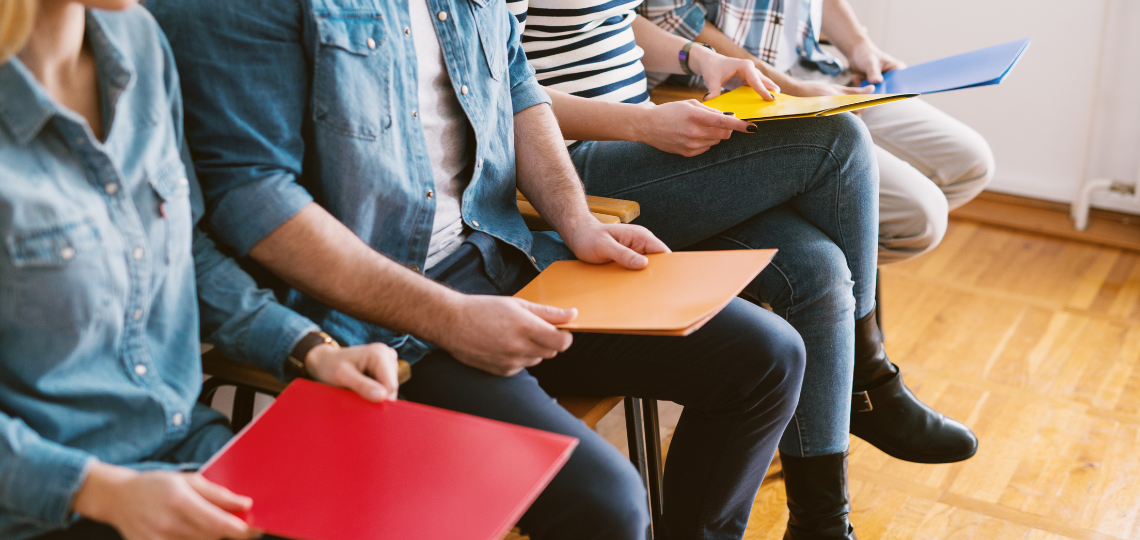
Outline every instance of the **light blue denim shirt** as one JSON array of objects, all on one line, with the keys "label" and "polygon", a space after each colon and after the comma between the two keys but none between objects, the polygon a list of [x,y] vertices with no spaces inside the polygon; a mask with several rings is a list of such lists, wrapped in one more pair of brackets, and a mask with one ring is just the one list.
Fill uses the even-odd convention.
[{"label": "light blue denim shirt", "polygon": [[[423,271],[435,213],[434,182],[430,159],[418,115],[417,66],[407,2],[392,0],[284,0],[273,2],[236,2],[232,0],[149,0],[148,5],[170,39],[183,81],[188,141],[207,202],[211,229],[242,254],[314,200],[380,253],[418,273]],[[461,197],[463,220],[468,227],[487,233],[526,252],[539,268],[572,254],[554,235],[530,233],[518,212],[515,192],[514,113],[550,100],[536,81],[520,45],[518,25],[500,0],[427,0],[451,82],[472,131],[471,179]],[[414,361],[425,353],[425,344],[398,333],[353,319],[292,289],[285,302],[345,343],[385,342],[398,349],[402,358]]]},{"label": "light blue denim shirt", "polygon": [[180,158],[180,92],[172,58],[157,25],[145,10],[138,8],[119,13],[88,12],[86,38],[96,57],[106,137],[101,143],[82,117],[56,103],[16,58],[0,66],[0,288],[0,539],[21,539],[65,526],[75,517],[67,510],[92,458],[138,468],[170,467],[171,455],[197,461],[208,457],[229,434],[202,441],[199,427],[217,421],[217,413],[195,403],[201,387],[200,337],[217,345],[229,356],[250,360],[281,376],[282,362],[302,335],[316,328],[313,323],[280,305],[192,225],[192,187]]}]

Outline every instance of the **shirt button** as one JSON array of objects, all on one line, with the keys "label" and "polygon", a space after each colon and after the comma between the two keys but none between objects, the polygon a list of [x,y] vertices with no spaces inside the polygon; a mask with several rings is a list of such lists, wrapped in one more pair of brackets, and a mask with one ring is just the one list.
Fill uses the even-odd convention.
[{"label": "shirt button", "polygon": [[132,255],[134,259],[138,260],[142,259],[145,253],[145,251],[140,247],[133,249]]},{"label": "shirt button", "polygon": [[61,249],[60,252],[60,257],[65,260],[70,260],[75,256],[76,252],[74,248],[69,246]]},{"label": "shirt button", "polygon": [[434,195],[434,194],[433,190],[429,189],[426,193],[427,200],[428,199],[432,199]]},{"label": "shirt button", "polygon": [[118,193],[119,187],[116,183],[109,183],[104,185],[104,189],[105,193],[109,195],[114,195]]},{"label": "shirt button", "polygon": [[417,110],[413,110],[412,113],[413,118],[418,118],[418,112]]},{"label": "shirt button", "polygon": [[132,319],[136,321],[140,320],[142,318],[143,312],[141,309],[136,309],[132,314]]},{"label": "shirt button", "polygon": [[482,167],[483,161],[483,159],[482,158],[478,158],[476,162],[476,167]]},{"label": "shirt button", "polygon": [[366,43],[369,49],[375,49],[376,47],[376,41],[372,38],[371,37],[367,39]]},{"label": "shirt button", "polygon": [[177,427],[181,425],[183,421],[184,417],[183,417],[182,413],[175,413],[172,417],[171,421],[174,426]]},{"label": "shirt button", "polygon": [[148,369],[145,365],[141,364],[137,364],[134,368],[135,373],[140,376],[146,375]]},{"label": "shirt button", "polygon": [[438,19],[441,21],[446,21],[447,17],[447,12],[445,11],[440,11],[437,15]]},{"label": "shirt button", "polygon": [[404,35],[406,36],[410,35],[410,29],[409,27],[405,27],[404,30]]},{"label": "shirt button", "polygon": [[188,179],[184,177],[185,178],[180,179],[179,184],[180,186],[184,186],[188,185]]},{"label": "shirt button", "polygon": [[530,256],[529,258],[532,263],[536,263],[536,258],[534,256]]},{"label": "shirt button", "polygon": [[419,272],[420,274],[420,269],[418,266],[413,264],[408,268],[412,271],[418,274]]},{"label": "shirt button", "polygon": [[461,94],[466,95],[469,93],[469,89],[467,85],[463,85],[460,90]]},{"label": "shirt button", "polygon": [[479,227],[479,223],[478,222],[473,220],[472,223],[473,227]]}]

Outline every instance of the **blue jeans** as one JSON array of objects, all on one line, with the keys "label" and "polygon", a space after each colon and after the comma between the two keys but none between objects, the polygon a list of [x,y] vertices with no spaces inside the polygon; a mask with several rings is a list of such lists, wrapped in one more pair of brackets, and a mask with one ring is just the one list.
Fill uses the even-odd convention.
[{"label": "blue jeans", "polygon": [[854,350],[854,320],[873,310],[877,248],[878,174],[870,137],[863,123],[849,113],[825,118],[760,122],[756,134],[736,133],[704,154],[688,158],[660,151],[644,144],[621,141],[586,141],[571,147],[572,158],[589,194],[639,201],[643,214],[634,222],[647,227],[674,249],[708,250],[776,247],[780,250],[773,262],[745,291],[744,297],[768,304],[800,333],[808,350],[805,380],[797,410],[779,446],[782,452],[804,457],[833,454],[847,449]]}]

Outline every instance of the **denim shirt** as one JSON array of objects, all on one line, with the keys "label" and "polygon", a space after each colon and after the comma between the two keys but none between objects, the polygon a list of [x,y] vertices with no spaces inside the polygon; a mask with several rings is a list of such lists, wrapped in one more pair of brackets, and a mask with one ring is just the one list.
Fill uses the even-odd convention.
[{"label": "denim shirt", "polygon": [[[231,0],[150,0],[147,5],[168,35],[182,76],[188,141],[209,209],[209,226],[241,255],[314,200],[380,253],[420,274],[423,270],[435,213],[434,180],[423,130],[418,118],[417,66],[406,0],[283,0],[275,2],[235,2]],[[514,113],[550,100],[537,82],[520,45],[518,25],[500,0],[427,0],[450,79],[472,131],[472,176],[460,199],[465,226],[496,237],[526,253],[538,268],[572,255],[554,235],[530,233],[518,212],[515,189]],[[326,331],[349,345],[377,341],[396,347],[403,359],[414,361],[425,353],[427,345],[410,337],[351,318],[291,289],[285,303],[314,320]]]},{"label": "denim shirt", "polygon": [[279,304],[193,226],[191,195],[194,185],[180,159],[180,93],[171,55],[157,25],[144,9],[115,13],[90,11],[85,34],[96,60],[106,137],[101,143],[82,117],[56,103],[17,58],[0,65],[0,281],[0,539],[20,539],[65,526],[75,518],[68,509],[92,459],[139,468],[163,467],[164,456],[185,455],[188,444],[199,447],[195,458],[206,459],[218,447],[198,444],[195,428],[217,419],[217,413],[195,403],[201,387],[200,337],[217,345],[229,356],[249,360],[278,374],[290,349],[316,325]]}]

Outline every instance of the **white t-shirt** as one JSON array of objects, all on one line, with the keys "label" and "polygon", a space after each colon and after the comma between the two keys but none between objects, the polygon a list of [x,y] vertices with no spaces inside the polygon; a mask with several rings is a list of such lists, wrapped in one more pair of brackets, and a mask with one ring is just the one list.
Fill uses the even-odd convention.
[{"label": "white t-shirt", "polygon": [[467,121],[449,77],[426,0],[409,0],[410,25],[417,58],[418,102],[418,116],[422,126],[434,176],[436,208],[425,268],[431,268],[459,248],[469,233],[462,220],[460,200],[468,179],[462,177],[468,162],[467,149]]},{"label": "white t-shirt", "polygon": [[774,67],[778,72],[785,73],[795,66],[799,58],[797,51],[799,39],[799,0],[785,0],[784,5],[783,22],[777,58]]}]

